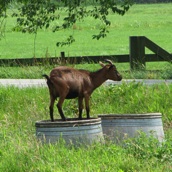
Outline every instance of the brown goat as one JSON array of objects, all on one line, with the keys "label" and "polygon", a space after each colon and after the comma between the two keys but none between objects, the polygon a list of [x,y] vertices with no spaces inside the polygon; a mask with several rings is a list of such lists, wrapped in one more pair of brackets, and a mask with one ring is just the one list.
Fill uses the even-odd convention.
[{"label": "brown goat", "polygon": [[87,117],[88,119],[90,118],[89,111],[90,113],[89,103],[89,99],[93,91],[108,79],[116,81],[121,81],[122,77],[117,70],[110,60],[105,60],[110,64],[104,65],[101,61],[100,63],[102,67],[100,70],[94,72],[90,72],[86,70],[79,70],[72,68],[64,66],[57,67],[52,70],[50,74],[50,77],[46,75],[42,75],[47,79],[47,84],[49,88],[50,96],[50,107],[49,105],[50,115],[51,121],[54,121],[53,113],[53,109],[56,98],[59,97],[59,100],[57,106],[59,112],[62,119],[65,121],[66,119],[62,110],[62,105],[65,99],[72,99],[78,97],[79,113],[79,119],[82,119],[83,101],[84,97],[85,99],[85,104]]}]

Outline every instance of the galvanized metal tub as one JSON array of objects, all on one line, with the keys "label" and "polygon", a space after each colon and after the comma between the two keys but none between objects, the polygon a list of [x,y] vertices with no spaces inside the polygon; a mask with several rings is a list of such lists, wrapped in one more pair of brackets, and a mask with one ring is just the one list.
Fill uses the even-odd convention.
[{"label": "galvanized metal tub", "polygon": [[162,117],[161,113],[148,113],[144,114],[124,114],[118,115],[120,114],[99,115],[98,118],[99,116],[102,120],[102,124],[103,134],[105,135],[106,139],[108,139],[117,143],[118,143],[124,140],[125,139],[134,137],[138,135],[139,133],[139,131],[146,133],[148,136],[152,135],[156,137],[160,142],[162,142],[164,138],[164,134],[162,121]]},{"label": "galvanized metal tub", "polygon": [[66,144],[73,144],[77,145],[82,144],[91,144],[94,142],[104,142],[104,140],[101,123],[101,119],[99,118],[84,119],[80,120],[74,118],[72,119],[68,119],[67,121],[63,121],[59,119],[52,122],[48,120],[37,121],[35,124],[36,128],[36,135],[38,139],[45,143],[55,143],[62,139],[64,140]]}]

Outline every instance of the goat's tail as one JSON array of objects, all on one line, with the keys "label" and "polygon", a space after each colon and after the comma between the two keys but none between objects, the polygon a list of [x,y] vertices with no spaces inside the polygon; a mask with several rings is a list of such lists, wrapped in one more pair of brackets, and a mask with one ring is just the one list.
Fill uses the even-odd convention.
[{"label": "goat's tail", "polygon": [[49,76],[45,74],[41,75],[47,79],[47,85],[49,86],[54,84],[52,83]]},{"label": "goat's tail", "polygon": [[48,82],[50,80],[49,76],[45,74],[41,75],[47,79]]}]

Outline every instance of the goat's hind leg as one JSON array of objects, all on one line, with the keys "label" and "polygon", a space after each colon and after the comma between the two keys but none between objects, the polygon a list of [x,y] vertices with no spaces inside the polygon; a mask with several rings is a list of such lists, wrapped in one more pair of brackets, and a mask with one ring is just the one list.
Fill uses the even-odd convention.
[{"label": "goat's hind leg", "polygon": [[[62,107],[62,105],[69,91],[69,88],[68,87],[63,80],[57,77],[55,78],[54,79],[54,85],[57,95],[58,93],[59,100],[57,104],[57,107],[60,115],[63,121],[66,121],[66,119],[63,112]],[[63,88],[63,90],[60,89]]]},{"label": "goat's hind leg", "polygon": [[53,108],[55,100],[53,97],[50,97],[50,107],[49,105],[50,117],[51,121],[54,122],[53,112]]},{"label": "goat's hind leg", "polygon": [[64,103],[65,98],[61,97],[60,96],[57,106],[58,110],[61,117],[63,121],[66,121],[66,119],[63,112],[62,107],[63,101]]}]

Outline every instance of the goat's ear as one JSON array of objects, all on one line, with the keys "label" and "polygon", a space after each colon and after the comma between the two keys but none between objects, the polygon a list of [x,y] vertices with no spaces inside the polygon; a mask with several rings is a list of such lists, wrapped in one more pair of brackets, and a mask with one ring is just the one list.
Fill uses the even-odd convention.
[{"label": "goat's ear", "polygon": [[99,63],[103,68],[105,65],[106,64],[103,64],[100,60]]}]

